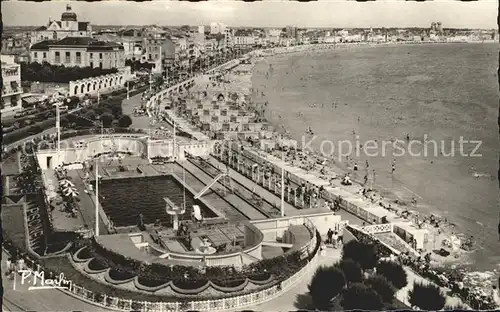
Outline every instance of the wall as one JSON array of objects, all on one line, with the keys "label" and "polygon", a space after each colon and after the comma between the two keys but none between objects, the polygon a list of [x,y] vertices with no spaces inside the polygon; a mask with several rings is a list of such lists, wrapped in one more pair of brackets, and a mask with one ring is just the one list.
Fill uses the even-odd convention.
[{"label": "wall", "polygon": [[300,216],[286,217],[267,220],[250,221],[250,222],[263,232],[265,241],[274,241],[278,238],[281,238],[290,225],[299,225],[304,224],[308,218],[314,225],[321,235],[325,235],[330,228],[334,229],[336,224],[341,222],[341,217],[332,213],[334,212],[327,212],[325,213],[311,214]]},{"label": "wall", "polygon": [[190,154],[196,156],[204,157],[209,155],[212,149],[211,144],[207,142],[192,141],[190,142],[177,142],[175,149],[176,149],[174,156],[174,147],[172,138],[167,140],[161,140],[149,141],[148,146],[148,153],[147,151],[148,158],[159,157],[172,157],[176,156],[180,160],[185,159],[185,152]]},{"label": "wall", "polygon": [[[149,141],[140,137],[131,137],[113,136],[112,140],[110,136],[106,136],[102,139],[98,136],[83,140],[83,147],[76,148],[68,145],[68,141],[62,141],[60,153],[61,159],[57,161],[57,152],[56,148],[40,150],[37,153],[37,158],[42,170],[51,169],[63,163],[67,164],[87,160],[97,154],[104,153],[108,153],[114,151],[128,153],[132,153],[133,156],[146,157],[150,158],[158,156],[165,157],[173,157],[173,140],[159,140]],[[196,156],[208,156],[212,149],[212,145],[210,142],[190,141],[192,142],[179,142],[177,145],[177,157],[181,160],[185,159],[184,151]],[[52,157],[51,164],[51,168],[47,168],[47,158]]]},{"label": "wall", "polygon": [[[109,137],[102,140],[99,138],[94,138],[85,141],[85,147],[81,148],[65,148],[65,145],[61,144],[61,149],[60,154],[61,158],[58,162],[57,155],[57,150],[53,149],[39,150],[36,154],[41,170],[52,169],[63,163],[68,163],[81,162],[90,158],[96,154],[110,152],[115,149],[120,152],[129,152],[136,156],[140,156],[146,154],[146,147],[145,142],[139,139],[117,137],[112,140]],[[47,166],[47,158],[52,157],[50,169]],[[65,140],[60,143],[66,142]]]},{"label": "wall", "polygon": [[125,73],[115,73],[96,77],[88,78],[74,81],[70,81],[69,85],[69,89],[70,95],[75,96],[83,97],[87,94],[94,95],[99,92],[103,92],[124,87],[126,82],[130,77],[130,76]]}]

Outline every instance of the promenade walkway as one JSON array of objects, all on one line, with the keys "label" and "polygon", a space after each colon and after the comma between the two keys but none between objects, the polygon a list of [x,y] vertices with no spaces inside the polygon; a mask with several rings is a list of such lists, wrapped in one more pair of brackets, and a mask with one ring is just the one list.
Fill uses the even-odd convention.
[{"label": "promenade walkway", "polygon": [[[92,304],[81,300],[60,290],[54,289],[32,290],[28,289],[33,279],[27,279],[24,284],[21,284],[21,279],[18,274],[15,280],[11,280],[7,278],[3,277],[3,299],[2,310],[6,311],[85,311],[89,312],[112,311],[113,310],[98,306]],[[6,260],[8,255],[2,250],[2,260],[1,264],[2,272],[6,271]]]},{"label": "promenade walkway", "polygon": [[[254,148],[245,147],[245,151],[252,154],[252,158],[261,160],[261,163],[266,161],[274,165],[278,169],[284,168],[284,170],[294,175],[298,178],[319,187],[323,186],[327,192],[332,197],[340,196],[351,204],[360,208],[379,218],[386,217],[389,222],[399,222],[404,221],[394,213],[383,208],[378,205],[378,201],[373,202],[370,200],[365,198],[360,194],[361,186],[357,184],[353,183],[353,185],[347,186],[341,185],[340,179],[336,179],[332,180],[332,186],[327,180],[319,178],[319,173],[315,172],[307,172],[303,169],[299,168],[277,158],[272,155],[262,152]],[[366,220],[372,224],[373,220]]]},{"label": "promenade walkway", "polygon": [[150,124],[150,119],[147,115],[141,116],[134,116],[134,109],[139,106],[140,106],[141,102],[142,92],[127,99],[125,98],[122,102],[122,110],[124,115],[128,115],[132,119],[132,123],[131,128],[150,129],[150,128],[155,129]]},{"label": "promenade walkway", "polygon": [[341,249],[326,248],[323,255],[319,255],[318,261],[316,263],[297,284],[293,286],[287,291],[278,297],[267,302],[250,307],[250,309],[258,311],[294,311],[300,309],[309,309],[311,301],[308,292],[308,286],[316,269],[321,266],[327,266],[332,265],[341,259]]}]

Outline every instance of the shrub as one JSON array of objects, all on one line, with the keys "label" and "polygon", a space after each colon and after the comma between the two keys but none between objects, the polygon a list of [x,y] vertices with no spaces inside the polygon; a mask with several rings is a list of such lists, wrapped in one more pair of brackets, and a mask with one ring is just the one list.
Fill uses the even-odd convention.
[{"label": "shrub", "polygon": [[109,113],[103,113],[100,117],[101,122],[102,120],[103,126],[103,127],[108,128],[110,127],[113,120],[113,115]]},{"label": "shrub", "polygon": [[308,286],[309,293],[312,299],[314,306],[318,309],[323,310],[327,310],[330,308],[332,299],[339,294],[345,285],[345,278],[343,273],[340,269],[332,267],[319,267],[314,274],[310,283]]},{"label": "shrub", "polygon": [[365,270],[374,268],[378,260],[378,259],[374,245],[357,241],[356,240],[352,240],[343,246],[343,259],[351,259],[356,262],[359,263],[362,269]]},{"label": "shrub", "polygon": [[341,305],[345,310],[381,310],[383,306],[383,301],[380,295],[373,289],[363,284],[359,283],[353,283],[345,290],[342,296]]},{"label": "shrub", "polygon": [[163,285],[169,282],[168,280],[151,279],[139,276],[138,278],[138,282],[142,285],[149,287],[155,287]]},{"label": "shrub", "polygon": [[127,115],[123,115],[119,120],[118,124],[120,128],[125,128],[129,127],[132,123],[132,122],[131,118]]},{"label": "shrub", "polygon": [[114,268],[109,271],[109,277],[110,277],[114,280],[119,281],[123,280],[127,280],[135,276],[135,274],[126,270]]},{"label": "shrub", "polygon": [[376,269],[377,273],[387,278],[387,280],[391,282],[394,287],[399,290],[407,285],[407,274],[403,267],[399,264],[395,262],[391,261],[381,261],[377,264]]},{"label": "shrub", "polygon": [[247,279],[232,279],[228,280],[224,279],[220,278],[222,279],[218,279],[212,280],[213,283],[219,286],[224,287],[237,287],[243,284],[246,280]]},{"label": "shrub", "polygon": [[466,310],[470,310],[470,308],[462,304],[458,303],[457,304],[451,305],[445,305],[444,310],[447,311],[457,311]]},{"label": "shrub", "polygon": [[[192,279],[187,279],[183,278],[181,279],[177,279],[172,282],[176,287],[187,290],[193,290],[202,287],[208,283],[208,280],[204,278]],[[240,285],[244,282],[240,281],[238,285]],[[230,287],[232,286],[221,285],[220,286]]]},{"label": "shrub", "polygon": [[248,276],[249,279],[256,281],[265,281],[269,279],[270,278],[270,274],[266,272],[262,272],[258,273],[254,273]]},{"label": "shrub", "polygon": [[108,267],[105,262],[99,259],[95,258],[88,263],[89,270],[90,269],[96,271],[102,270]]},{"label": "shrub", "polygon": [[425,285],[420,283],[414,283],[413,289],[408,292],[410,306],[416,306],[423,310],[431,310],[435,311],[443,309],[446,302],[446,298],[442,293],[440,288],[432,284]]},{"label": "shrub", "polygon": [[21,63],[21,75],[25,81],[57,82],[62,83],[67,83],[70,81],[99,76],[117,72],[117,69],[106,69],[86,67],[69,67],[54,65],[44,62],[41,64],[36,62],[30,63],[23,63]]},{"label": "shrub", "polygon": [[347,258],[347,259],[342,260],[335,265],[344,273],[344,274],[346,281],[347,284],[361,282],[363,279],[363,273],[359,263]]},{"label": "shrub", "polygon": [[92,254],[90,253],[88,248],[86,247],[85,247],[78,252],[77,257],[81,259],[88,259],[92,258]]},{"label": "shrub", "polygon": [[370,277],[365,281],[365,285],[369,286],[379,294],[384,302],[386,302],[390,303],[394,299],[394,295],[396,290],[392,284],[383,276],[378,274],[375,275]]}]

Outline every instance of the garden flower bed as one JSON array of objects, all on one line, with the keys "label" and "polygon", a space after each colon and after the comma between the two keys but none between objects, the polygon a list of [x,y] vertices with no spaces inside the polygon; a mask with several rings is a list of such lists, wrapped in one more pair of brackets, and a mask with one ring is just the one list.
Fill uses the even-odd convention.
[{"label": "garden flower bed", "polygon": [[84,247],[80,249],[73,255],[79,259],[83,260],[87,260],[92,258],[92,256],[87,247]]},{"label": "garden flower bed", "polygon": [[134,274],[134,273],[124,270],[113,268],[115,269],[110,269],[110,271],[108,273],[110,278],[116,281],[120,281],[129,280],[137,275]]},{"label": "garden flower bed", "polygon": [[87,265],[90,270],[95,271],[101,271],[108,268],[108,267],[105,262],[100,260],[97,258],[93,258]]}]

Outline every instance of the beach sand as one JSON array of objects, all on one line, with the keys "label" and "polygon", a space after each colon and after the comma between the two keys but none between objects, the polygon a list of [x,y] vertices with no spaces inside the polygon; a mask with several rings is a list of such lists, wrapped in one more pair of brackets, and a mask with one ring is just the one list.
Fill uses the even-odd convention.
[{"label": "beach sand", "polygon": [[[488,130],[495,129],[498,99],[495,93],[496,82],[490,67],[495,65],[494,52],[498,45],[430,45],[365,48],[319,52],[309,52],[268,57],[255,67],[252,82],[255,92],[254,103],[261,104],[268,101],[268,118],[272,123],[283,125],[300,144],[309,142],[310,138],[304,137],[304,130],[310,126],[317,137],[311,145],[318,150],[323,139],[337,142],[341,140],[356,141],[353,131],[360,136],[359,141],[400,139],[405,141],[406,133],[410,134],[411,139],[420,141],[414,151],[423,151],[424,134],[437,141],[443,140],[444,151],[449,153],[451,140],[458,140],[459,136],[483,141],[480,158],[434,156],[431,149],[429,157],[402,156],[396,158],[396,173],[391,175],[391,165],[394,158],[390,149],[387,154],[370,157],[362,154],[355,158],[360,168],[354,178],[361,181],[365,173],[365,160],[369,160],[370,168],[376,168],[375,189],[389,200],[399,199],[408,203],[414,197],[418,203],[408,209],[441,215],[457,226],[448,230],[475,236],[479,250],[459,258],[454,262],[466,262],[475,269],[495,269],[500,262],[497,231],[499,194],[498,182],[494,180],[498,164],[497,154],[498,132],[494,135]],[[344,160],[336,164],[346,170],[351,165]],[[470,153],[473,146],[467,144],[466,148]],[[455,52],[454,59],[448,56]],[[475,172],[483,176],[474,177]],[[463,55],[457,54],[458,49]]]}]

